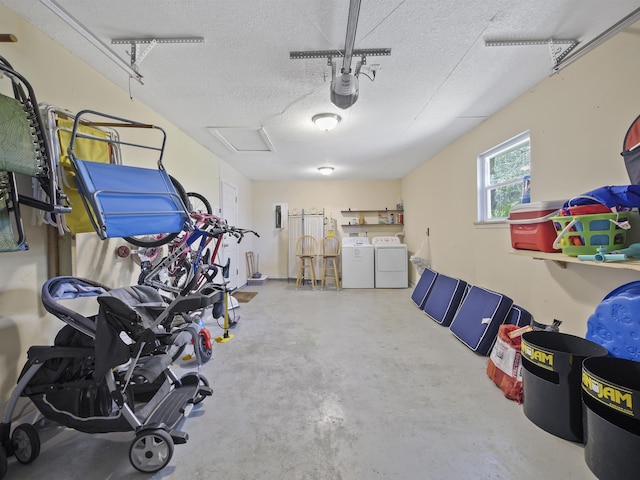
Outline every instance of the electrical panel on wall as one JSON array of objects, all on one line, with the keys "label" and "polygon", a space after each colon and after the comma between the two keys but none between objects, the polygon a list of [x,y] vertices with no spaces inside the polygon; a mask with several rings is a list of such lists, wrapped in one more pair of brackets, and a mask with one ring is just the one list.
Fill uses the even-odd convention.
[{"label": "electrical panel on wall", "polygon": [[274,229],[287,229],[288,207],[288,203],[279,203],[274,205],[273,213],[274,221]]}]

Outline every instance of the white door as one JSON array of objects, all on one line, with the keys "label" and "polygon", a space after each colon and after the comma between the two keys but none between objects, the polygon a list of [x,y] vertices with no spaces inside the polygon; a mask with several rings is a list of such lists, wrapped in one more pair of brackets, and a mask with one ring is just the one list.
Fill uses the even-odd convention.
[{"label": "white door", "polygon": [[[220,264],[225,265],[228,259],[231,259],[230,263],[229,282],[228,287],[233,289],[238,287],[238,274],[239,270],[238,257],[238,247],[237,240],[234,236],[225,235],[220,251]],[[233,226],[237,226],[237,188],[233,185],[225,182],[221,182],[221,217],[226,220],[229,225]]]}]

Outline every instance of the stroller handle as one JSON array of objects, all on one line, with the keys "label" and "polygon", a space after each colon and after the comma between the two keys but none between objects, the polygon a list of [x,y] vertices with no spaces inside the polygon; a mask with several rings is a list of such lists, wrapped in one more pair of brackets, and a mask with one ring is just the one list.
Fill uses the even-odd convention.
[{"label": "stroller handle", "polygon": [[63,305],[58,301],[65,299],[72,299],[80,297],[98,296],[107,292],[110,288],[98,282],[81,278],[69,276],[60,276],[51,278],[43,285],[41,293],[41,298],[43,305],[47,311],[83,333],[95,339],[96,335],[96,326],[95,322]]}]

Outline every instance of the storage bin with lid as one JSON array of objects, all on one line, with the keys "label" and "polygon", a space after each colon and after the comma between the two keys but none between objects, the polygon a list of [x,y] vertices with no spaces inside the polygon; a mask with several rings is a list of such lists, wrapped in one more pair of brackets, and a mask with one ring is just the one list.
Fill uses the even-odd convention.
[{"label": "storage bin with lid", "polygon": [[510,232],[512,248],[520,250],[532,250],[552,253],[560,251],[552,247],[557,234],[552,221],[550,220],[564,205],[565,201],[539,201],[525,204],[518,204],[511,207],[507,222],[510,226]]}]

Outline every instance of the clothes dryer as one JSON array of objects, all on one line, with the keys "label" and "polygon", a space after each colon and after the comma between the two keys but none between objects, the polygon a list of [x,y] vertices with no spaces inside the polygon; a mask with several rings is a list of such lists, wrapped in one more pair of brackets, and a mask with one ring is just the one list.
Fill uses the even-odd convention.
[{"label": "clothes dryer", "polygon": [[375,264],[374,268],[375,272],[375,288],[408,288],[408,259],[407,246],[401,243],[399,238],[395,236],[387,236],[385,237],[373,237],[372,242],[374,249]]}]

